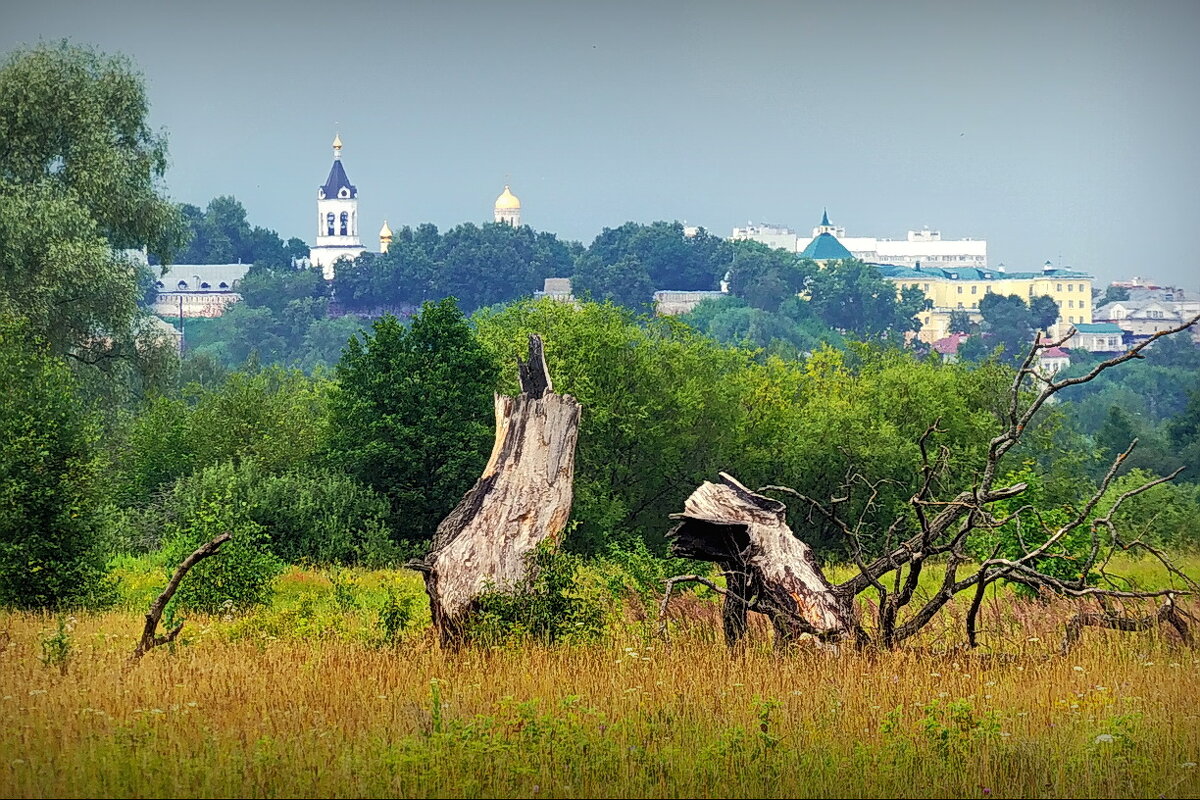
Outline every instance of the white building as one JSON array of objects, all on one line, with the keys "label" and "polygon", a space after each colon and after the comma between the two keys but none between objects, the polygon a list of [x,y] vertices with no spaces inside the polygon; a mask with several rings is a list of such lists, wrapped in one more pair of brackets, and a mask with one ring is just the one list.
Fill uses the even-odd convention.
[{"label": "white building", "polygon": [[872,263],[883,263],[907,266],[970,267],[983,268],[987,266],[987,245],[984,239],[943,239],[940,231],[922,230],[909,230],[904,240],[873,237],[848,237],[844,228],[832,225],[826,212],[819,225],[812,229],[812,236],[802,237],[784,226],[751,224],[744,228],[734,228],[731,239],[757,241],[769,246],[801,253],[815,239],[825,233],[833,235],[855,258]]},{"label": "white building", "polygon": [[333,162],[326,183],[318,188],[317,231],[316,246],[310,249],[310,258],[313,265],[321,267],[326,281],[334,278],[334,265],[339,258],[346,257],[353,259],[365,251],[358,237],[357,190],[349,181],[341,161],[342,142],[339,134],[333,141]]},{"label": "white building", "polygon": [[157,294],[152,309],[155,314],[165,317],[219,317],[228,306],[241,300],[241,296],[236,290],[237,283],[245,276],[251,265],[238,263],[234,264],[171,265],[156,281]]},{"label": "white building", "polygon": [[521,227],[521,204],[519,198],[512,193],[509,186],[505,185],[503,191],[497,198],[494,205],[494,222],[508,224],[514,227]]}]

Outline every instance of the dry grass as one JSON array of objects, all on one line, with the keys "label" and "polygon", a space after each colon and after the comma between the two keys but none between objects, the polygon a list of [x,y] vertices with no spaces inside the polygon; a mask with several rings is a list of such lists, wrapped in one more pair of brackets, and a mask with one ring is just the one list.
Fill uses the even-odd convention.
[{"label": "dry grass", "polygon": [[[44,615],[0,615],[0,796],[587,796],[756,797],[783,796],[1197,796],[1200,792],[1197,691],[1200,686],[1200,656],[1159,633],[1124,634],[1090,631],[1070,658],[1053,656],[1067,608],[1001,599],[988,613],[990,651],[966,653],[950,648],[955,619],[910,650],[894,653],[773,653],[762,638],[734,655],[717,642],[710,606],[688,599],[670,643],[654,642],[636,622],[616,627],[603,645],[441,652],[420,624],[396,647],[382,647],[346,626],[281,636],[277,622],[194,620],[188,645],[155,651],[134,667],[126,665],[141,621],[134,610],[74,618],[65,670],[43,661],[57,621]],[[297,572],[286,580],[316,585],[323,579]]]}]

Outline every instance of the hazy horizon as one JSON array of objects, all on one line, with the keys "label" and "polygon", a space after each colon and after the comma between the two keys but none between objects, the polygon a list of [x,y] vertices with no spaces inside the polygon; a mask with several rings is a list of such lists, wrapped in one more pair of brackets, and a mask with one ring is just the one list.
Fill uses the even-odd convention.
[{"label": "hazy horizon", "polygon": [[1200,73],[1200,7],[1193,3],[945,3],[632,4],[295,2],[288,5],[52,2],[0,10],[0,50],[63,38],[130,56],[147,77],[153,127],[167,129],[172,160],[166,184],[172,199],[202,206],[215,195],[232,194],[246,206],[251,222],[312,242],[316,189],[328,173],[335,130],[345,142],[344,165],[359,190],[362,243],[373,250],[382,220],[393,226],[491,221],[491,204],[506,182],[522,200],[524,223],[587,243],[604,227],[662,219],[687,221],[724,237],[747,221],[779,223],[806,234],[825,208],[847,234],[899,238],[926,225],[949,238],[987,238],[990,264],[1032,270],[1046,260],[1090,271],[1103,281],[1133,276],[1200,289],[1187,238],[1200,212],[1200,157],[1191,139],[1200,117],[1189,78]]}]

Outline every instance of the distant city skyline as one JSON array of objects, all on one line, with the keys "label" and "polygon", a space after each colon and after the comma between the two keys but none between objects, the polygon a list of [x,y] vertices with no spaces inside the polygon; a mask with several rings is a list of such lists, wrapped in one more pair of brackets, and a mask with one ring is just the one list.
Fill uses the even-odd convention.
[{"label": "distant city skyline", "polygon": [[329,170],[334,133],[345,141],[343,163],[358,192],[363,244],[375,250],[374,232],[386,218],[394,230],[406,225],[491,221],[493,201],[507,183],[522,200],[523,223],[587,244],[602,228],[661,219],[686,221],[724,237],[751,220],[808,231],[824,209],[849,235],[899,238],[926,225],[951,238],[986,238],[989,263],[1036,269],[1046,260],[1088,271],[1104,282],[1134,276],[1200,291],[1200,271],[1192,251],[1200,208],[1200,154],[1193,144],[1200,117],[1190,79],[1200,72],[1200,5],[1190,2],[826,3],[608,3],[318,2],[182,4],[123,0],[101,3],[49,1],[0,7],[0,51],[61,38],[128,55],[147,77],[151,126],[168,131],[171,160],[165,187],[172,199],[202,206],[215,195],[235,195],[253,222],[314,244],[316,192]]}]

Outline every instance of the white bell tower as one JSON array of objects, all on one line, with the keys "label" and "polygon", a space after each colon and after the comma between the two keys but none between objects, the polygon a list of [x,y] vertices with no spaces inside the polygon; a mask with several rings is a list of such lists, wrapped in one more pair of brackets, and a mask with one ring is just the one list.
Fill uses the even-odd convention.
[{"label": "white bell tower", "polygon": [[316,246],[310,249],[310,259],[313,264],[321,267],[326,281],[334,278],[334,265],[339,258],[346,257],[353,259],[365,251],[358,236],[357,189],[349,181],[341,161],[342,142],[339,133],[333,141],[333,163],[325,184],[318,188],[317,229]]}]

